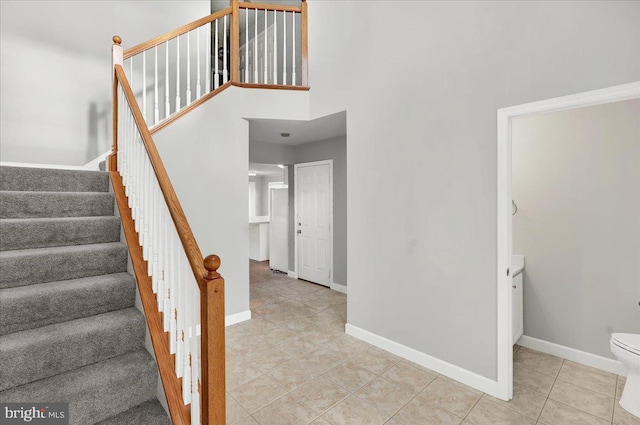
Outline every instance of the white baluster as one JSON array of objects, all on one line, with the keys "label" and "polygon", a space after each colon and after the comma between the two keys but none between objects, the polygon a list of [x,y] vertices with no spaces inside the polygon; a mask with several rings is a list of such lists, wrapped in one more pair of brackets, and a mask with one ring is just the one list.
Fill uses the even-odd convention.
[{"label": "white baluster", "polygon": [[274,31],[273,37],[274,35],[273,42],[273,84],[277,84],[277,11],[274,10],[273,13],[274,18],[273,33]]},{"label": "white baluster", "polygon": [[170,99],[169,84],[170,80],[169,75],[169,41],[166,41],[165,44],[165,119],[169,118],[170,112]]},{"label": "white baluster", "polygon": [[245,83],[249,83],[249,63],[248,58],[249,44],[249,40],[248,33],[249,29],[248,24],[249,24],[248,17],[248,8],[246,8],[245,11],[245,61],[244,65],[245,65],[244,79]]},{"label": "white baluster", "polygon": [[[182,389],[183,401],[186,405],[191,402],[191,359],[193,355],[190,349],[188,350],[189,356],[185,351],[183,361],[183,366]],[[189,323],[188,328],[186,328],[186,333],[188,336],[188,342],[185,347],[191,348],[191,341],[195,336],[194,327],[192,323]],[[188,296],[189,301],[192,302],[192,285],[186,284],[188,285],[184,285],[184,289]]]},{"label": "white baluster", "polygon": [[201,96],[201,73],[200,50],[200,35],[202,27],[198,27],[196,31],[196,36],[197,40],[196,47],[197,71],[196,76],[197,80],[196,85],[196,99],[199,99]]},{"label": "white baluster", "polygon": [[[184,335],[183,331],[184,327],[183,323],[184,319],[183,317],[185,309],[183,279],[180,279],[179,285],[176,291],[176,295],[175,306],[176,312],[174,324],[175,324],[175,336],[171,340],[175,345],[175,355],[176,353],[174,368],[178,377],[182,377],[182,370],[181,365],[183,361],[184,345]],[[183,269],[180,267],[181,274]]]},{"label": "white baluster", "polygon": [[296,16],[296,12],[292,13],[292,46],[292,85],[296,85],[297,84],[296,75],[296,33],[295,26]]},{"label": "white baluster", "polygon": [[282,82],[283,86],[287,84],[287,75],[286,71],[287,67],[287,25],[287,13],[285,10],[283,13],[283,63]]},{"label": "white baluster", "polygon": [[146,104],[146,94],[147,90],[146,85],[146,51],[142,51],[142,60],[143,64],[142,71],[142,114],[145,121],[146,122],[148,122],[147,118],[146,109],[147,105]]},{"label": "white baluster", "polygon": [[264,43],[264,69],[263,84],[268,84],[268,51],[267,47],[268,19],[268,13],[265,8],[264,15],[264,31],[263,35]]},{"label": "white baluster", "polygon": [[228,81],[227,58],[228,53],[227,44],[227,24],[228,16],[230,15],[225,15],[223,19],[224,20],[223,47],[223,84],[227,82]]},{"label": "white baluster", "polygon": [[219,72],[219,33],[218,24],[219,20],[215,20],[215,49],[214,56],[215,62],[214,85],[214,90],[218,88],[219,86],[219,76],[218,78]]},{"label": "white baluster", "polygon": [[154,65],[155,63],[154,70],[154,125],[159,122],[159,110],[158,87],[158,48],[157,44],[154,48]]},{"label": "white baluster", "polygon": [[176,106],[175,110],[176,112],[180,111],[181,106],[180,103],[180,47],[179,36],[177,36],[176,39],[176,96]]},{"label": "white baluster", "polygon": [[254,72],[254,83],[259,83],[258,78],[259,77],[258,70],[258,9],[255,9],[254,18],[254,40],[253,59],[252,63]]},{"label": "white baluster", "polygon": [[186,75],[187,73],[186,82],[187,86],[186,87],[186,105],[190,104],[191,102],[191,84],[190,80],[191,74],[190,68],[191,70],[190,61],[191,57],[190,50],[190,35],[191,31],[190,30],[187,34],[187,66]]},{"label": "white baluster", "polygon": [[212,71],[210,62],[211,60],[211,51],[210,47],[211,39],[210,31],[212,26],[210,24],[206,26],[205,33],[206,40],[205,43],[205,69],[206,73],[205,88],[205,92],[208,93],[211,91],[211,71]]}]

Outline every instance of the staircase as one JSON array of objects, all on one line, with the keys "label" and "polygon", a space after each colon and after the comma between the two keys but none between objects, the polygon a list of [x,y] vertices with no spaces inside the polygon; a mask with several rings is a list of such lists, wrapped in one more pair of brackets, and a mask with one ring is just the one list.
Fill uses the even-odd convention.
[{"label": "staircase", "polygon": [[120,240],[120,219],[114,216],[114,196],[109,191],[109,174],[105,172],[0,167],[0,365],[0,402],[68,402],[70,406],[70,423],[79,425],[96,424],[171,424],[169,417],[156,398],[158,373],[155,361],[144,347],[146,328],[145,317],[134,307],[136,291],[134,277],[127,272],[128,249]]}]

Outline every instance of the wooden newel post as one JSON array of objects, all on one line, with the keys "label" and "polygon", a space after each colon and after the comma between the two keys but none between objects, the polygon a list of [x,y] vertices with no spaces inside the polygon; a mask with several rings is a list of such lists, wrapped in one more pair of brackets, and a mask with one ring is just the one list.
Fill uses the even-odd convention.
[{"label": "wooden newel post", "polygon": [[240,19],[239,0],[231,0],[232,13],[231,18],[231,53],[231,81],[235,83],[240,83]]},{"label": "wooden newel post", "polygon": [[110,171],[117,171],[117,154],[118,142],[117,137],[118,121],[117,123],[118,115],[118,90],[117,81],[115,73],[115,65],[123,65],[123,49],[121,45],[122,39],[116,35],[111,39],[113,40],[112,53],[112,115],[113,113],[112,120],[113,124],[112,128],[113,138],[112,152],[108,158],[107,169]]},{"label": "wooden newel post", "polygon": [[201,410],[203,425],[224,425],[226,421],[225,356],[225,337],[224,280],[217,271],[220,266],[220,258],[216,255],[209,255],[203,260],[206,273],[203,277],[201,288],[201,347],[202,351],[201,362],[202,371],[201,392],[202,401]]},{"label": "wooden newel post", "polygon": [[308,6],[306,0],[302,0],[301,7],[301,85],[305,87],[309,87],[308,74]]}]

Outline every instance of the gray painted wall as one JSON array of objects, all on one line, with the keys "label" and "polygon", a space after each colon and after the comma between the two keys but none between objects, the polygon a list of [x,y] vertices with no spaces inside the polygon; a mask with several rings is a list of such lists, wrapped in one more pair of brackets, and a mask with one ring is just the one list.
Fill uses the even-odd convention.
[{"label": "gray painted wall", "polygon": [[514,120],[513,125],[513,197],[518,206],[518,212],[513,218],[513,253],[526,255],[524,279],[525,335],[606,357],[615,358],[608,348],[611,332],[640,333],[640,195],[640,99]]},{"label": "gray painted wall", "polygon": [[348,253],[348,323],[494,381],[497,373],[496,264],[496,169],[496,109],[640,80],[640,57],[638,52],[640,2],[604,1],[505,2],[339,1],[309,1],[309,70],[311,119],[347,109]]}]

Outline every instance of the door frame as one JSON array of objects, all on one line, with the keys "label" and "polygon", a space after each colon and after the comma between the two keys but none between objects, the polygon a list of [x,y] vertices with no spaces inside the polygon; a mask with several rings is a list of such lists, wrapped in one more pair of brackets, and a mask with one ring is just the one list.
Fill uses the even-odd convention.
[{"label": "door frame", "polygon": [[294,221],[293,225],[294,229],[294,270],[295,278],[299,277],[298,271],[299,271],[298,263],[299,259],[298,252],[298,248],[297,225],[294,223],[298,222],[298,198],[299,182],[298,169],[302,167],[321,165],[329,165],[329,199],[331,212],[329,225],[330,241],[329,257],[330,265],[329,288],[331,288],[333,284],[334,272],[333,234],[334,228],[333,224],[334,218],[333,185],[333,159],[325,160],[294,164]]},{"label": "door frame", "polygon": [[640,81],[632,83],[514,106],[497,110],[497,396],[503,400],[513,399],[512,306],[511,276],[507,273],[510,267],[512,252],[512,184],[512,119],[586,107],[640,98]]}]

